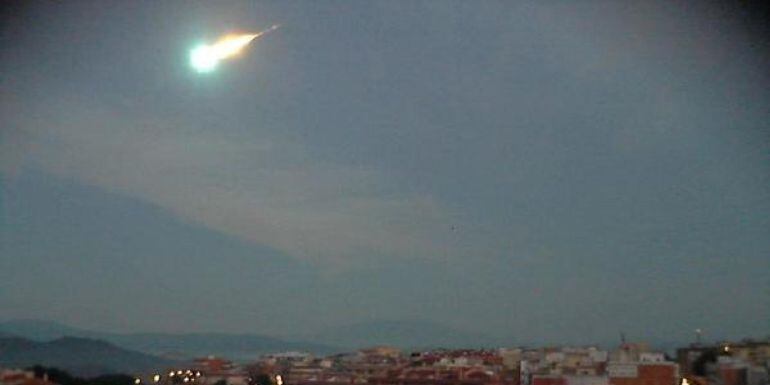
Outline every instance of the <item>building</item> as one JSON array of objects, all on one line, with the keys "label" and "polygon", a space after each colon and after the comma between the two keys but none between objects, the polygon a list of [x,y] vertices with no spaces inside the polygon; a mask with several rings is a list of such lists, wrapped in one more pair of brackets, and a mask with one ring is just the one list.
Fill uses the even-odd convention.
[{"label": "building", "polygon": [[[767,381],[762,379],[767,376],[767,372],[770,367],[770,340],[759,341],[745,340],[737,343],[727,342],[708,345],[694,344],[684,348],[677,349],[677,359],[683,375],[688,378],[693,377],[699,377],[710,378],[710,382],[733,381],[722,378],[717,372],[719,367],[732,367],[727,371],[742,370],[737,367],[745,364],[746,382],[763,384]],[[722,357],[731,357],[731,360]]]},{"label": "building", "polygon": [[649,362],[638,361],[633,363],[623,362],[611,362],[607,367],[607,374],[610,385],[679,385],[680,378],[679,373],[678,364],[664,361],[658,362],[655,361]]},{"label": "building", "polygon": [[30,371],[14,369],[0,369],[0,385],[58,385],[50,381],[49,382],[47,375],[44,375],[43,378],[39,378],[35,377],[34,373]]},{"label": "building", "polygon": [[197,372],[201,372],[207,384],[213,384],[221,380],[226,381],[228,385],[247,385],[249,382],[248,376],[242,368],[238,367],[229,360],[211,355],[203,358],[198,358],[193,361],[193,367],[192,371]]}]

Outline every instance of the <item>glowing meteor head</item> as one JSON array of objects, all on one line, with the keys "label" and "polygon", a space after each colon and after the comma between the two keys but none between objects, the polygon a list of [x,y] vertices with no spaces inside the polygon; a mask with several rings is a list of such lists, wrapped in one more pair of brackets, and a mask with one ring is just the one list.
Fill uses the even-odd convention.
[{"label": "glowing meteor head", "polygon": [[213,71],[221,60],[231,57],[237,54],[254,39],[260,34],[247,34],[245,35],[240,35],[226,36],[215,43],[211,45],[199,45],[190,52],[190,65],[199,72],[209,72]]},{"label": "glowing meteor head", "polygon": [[190,55],[190,65],[197,71],[202,73],[214,71],[221,60],[231,57],[237,54],[253,40],[278,28],[278,25],[274,25],[263,31],[253,34],[229,35],[222,38],[215,43],[210,45],[200,45],[191,50]]},{"label": "glowing meteor head", "polygon": [[197,72],[210,72],[214,70],[220,60],[213,51],[209,45],[199,45],[190,52],[190,64]]}]

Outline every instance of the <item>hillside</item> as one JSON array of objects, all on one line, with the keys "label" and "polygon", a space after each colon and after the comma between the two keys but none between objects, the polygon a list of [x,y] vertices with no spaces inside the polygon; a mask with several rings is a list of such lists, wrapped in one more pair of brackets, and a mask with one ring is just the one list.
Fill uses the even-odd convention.
[{"label": "hillside", "polygon": [[325,344],[302,341],[293,341],[253,334],[199,333],[176,334],[168,333],[109,333],[92,331],[75,328],[55,322],[35,320],[15,320],[0,323],[0,332],[41,342],[67,336],[103,340],[123,348],[159,356],[187,359],[200,356],[213,355],[223,356],[236,360],[252,360],[262,354],[296,350],[324,354],[340,350]]},{"label": "hillside", "polygon": [[121,348],[104,341],[83,338],[65,337],[46,342],[39,342],[19,337],[0,338],[0,367],[26,367],[37,365],[60,368],[79,376],[88,377],[110,373],[147,373],[161,370],[174,365],[174,361]]}]

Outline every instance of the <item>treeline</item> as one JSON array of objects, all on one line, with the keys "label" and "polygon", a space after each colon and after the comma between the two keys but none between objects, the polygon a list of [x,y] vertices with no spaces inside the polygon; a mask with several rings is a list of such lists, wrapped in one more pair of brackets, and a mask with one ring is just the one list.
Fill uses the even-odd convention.
[{"label": "treeline", "polygon": [[56,368],[37,365],[26,369],[33,372],[36,378],[42,378],[47,376],[48,380],[59,385],[134,385],[134,377],[124,374],[113,374],[103,375],[91,378],[82,378],[74,376],[66,371]]}]

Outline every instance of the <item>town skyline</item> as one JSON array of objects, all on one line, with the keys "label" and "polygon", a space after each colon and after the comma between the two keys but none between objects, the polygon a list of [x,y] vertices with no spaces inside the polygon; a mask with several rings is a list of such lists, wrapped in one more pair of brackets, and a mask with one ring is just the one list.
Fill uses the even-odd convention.
[{"label": "town skyline", "polygon": [[[674,353],[656,349],[643,342],[623,341],[615,347],[605,349],[594,346],[571,346],[567,345],[490,348],[439,348],[403,349],[383,345],[324,354],[301,351],[269,351],[236,361],[221,355],[211,354],[180,356],[180,352],[162,354],[164,358],[132,353],[95,340],[66,337],[46,343],[18,342],[10,345],[2,337],[0,346],[5,346],[4,355],[0,356],[0,382],[4,385],[86,385],[90,383],[116,385],[142,384],[171,385],[181,384],[250,385],[337,385],[362,383],[384,385],[578,385],[767,385],[770,359],[770,339],[759,340],[723,341],[716,343],[699,342],[677,347]],[[66,344],[68,352],[64,361],[62,355],[41,355],[45,347]],[[37,355],[23,355],[25,351],[37,351]]]}]

